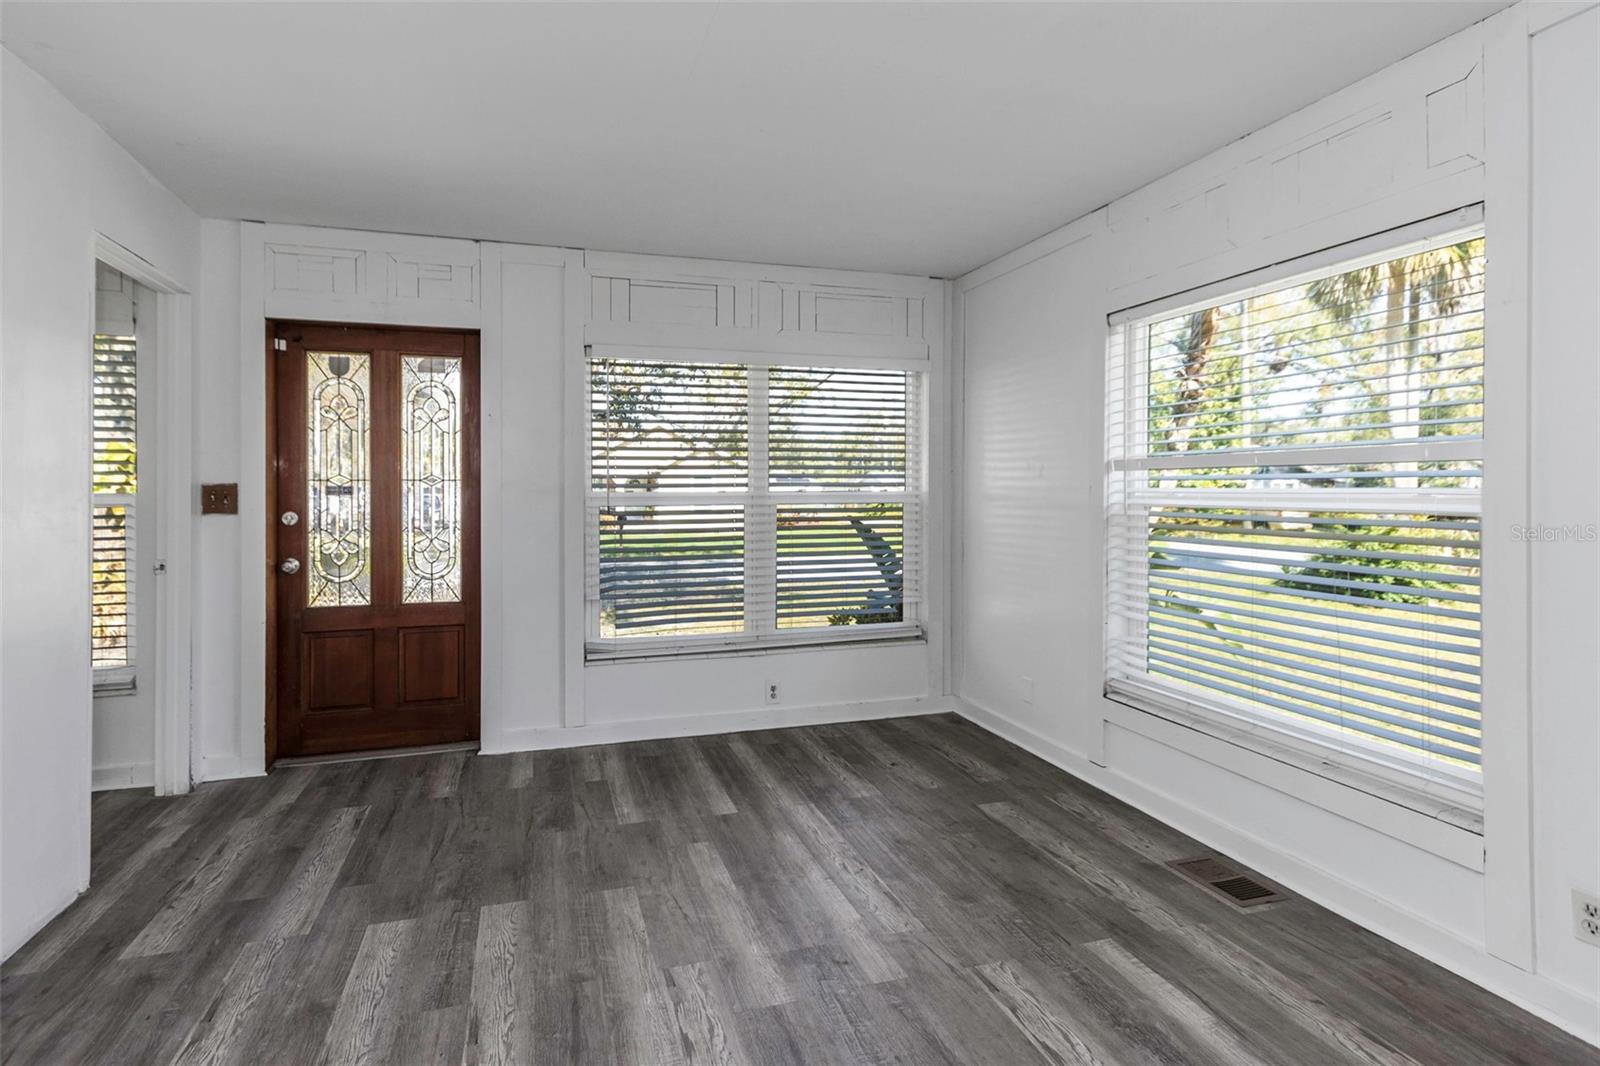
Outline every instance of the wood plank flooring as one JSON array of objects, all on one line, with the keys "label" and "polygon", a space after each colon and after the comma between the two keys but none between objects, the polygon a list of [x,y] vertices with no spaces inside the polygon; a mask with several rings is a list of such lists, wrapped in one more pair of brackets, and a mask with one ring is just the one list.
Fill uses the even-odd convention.
[{"label": "wood plank flooring", "polygon": [[0,1055],[6,1063],[610,1063],[1377,1064],[1600,1063],[1595,1049],[1324,910],[1296,899],[1241,913],[1164,867],[1165,860],[1206,853],[1194,842],[958,718],[942,716],[492,757],[455,753],[282,769],[263,779],[215,783],[173,800],[125,790],[94,798],[93,888],[0,969]]}]

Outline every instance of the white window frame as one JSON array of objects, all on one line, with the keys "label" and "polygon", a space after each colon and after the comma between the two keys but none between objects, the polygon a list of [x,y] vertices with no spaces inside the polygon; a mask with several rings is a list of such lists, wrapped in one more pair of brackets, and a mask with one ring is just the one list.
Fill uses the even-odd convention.
[{"label": "white window frame", "polygon": [[[1148,457],[1145,366],[1133,353],[1143,352],[1151,322],[1284,288],[1315,278],[1392,260],[1429,248],[1485,235],[1483,206],[1478,204],[1123,310],[1108,315],[1104,548],[1106,567],[1103,607],[1103,695],[1112,701],[1273,757],[1280,757],[1344,783],[1372,780],[1395,796],[1427,797],[1418,808],[1445,804],[1475,814],[1483,813],[1483,775],[1397,748],[1340,741],[1330,729],[1263,712],[1218,694],[1199,701],[1174,688],[1119,674],[1113,660],[1118,646],[1143,641],[1145,633],[1128,628],[1138,624],[1112,610],[1118,580],[1127,585],[1130,575],[1117,573],[1117,558],[1144,555],[1144,523],[1137,518],[1151,506],[1200,499],[1215,504],[1219,489],[1129,489],[1129,471],[1196,465],[1196,456]],[[1369,512],[1457,515],[1483,519],[1485,490],[1481,489],[1379,489],[1316,493],[1265,488],[1226,490],[1228,506]],[[1485,457],[1486,436],[1460,440],[1442,438],[1395,444],[1358,444],[1274,451],[1285,462],[1333,464],[1369,461],[1428,461]]]},{"label": "white window frame", "polygon": [[[145,424],[150,415],[152,378],[150,357],[146,352],[149,330],[140,328],[139,284],[132,276],[97,261],[96,321],[92,341],[97,343],[100,336],[129,337],[134,343],[134,438],[136,473],[136,492],[91,492],[91,525],[95,510],[122,507],[126,515],[124,556],[126,592],[124,625],[127,660],[124,665],[92,668],[93,690],[96,695],[116,695],[138,691],[140,642],[143,637],[139,623],[141,596],[148,595],[141,561],[151,553],[140,554],[140,497],[150,498],[154,493],[137,489],[140,481],[154,481],[154,467],[140,442],[149,428]],[[128,288],[129,317],[126,325],[127,333],[117,333],[100,315],[98,281],[102,269],[116,273]],[[91,398],[91,451],[93,447],[93,421],[95,414]]]},{"label": "white window frame", "polygon": [[[790,648],[925,641],[924,596],[928,505],[929,362],[919,359],[586,344],[580,422],[583,453],[585,661],[592,662],[718,654]],[[605,359],[745,366],[749,401],[747,489],[740,491],[633,493],[627,499],[642,501],[652,496],[670,506],[741,506],[744,510],[745,554],[745,631],[737,633],[652,637],[601,637],[598,586],[599,511],[618,502],[619,495],[594,490],[590,470],[593,426],[589,379],[591,364]],[[771,490],[768,461],[768,372],[772,367],[900,370],[908,374],[907,465],[905,490]],[[903,622],[868,625],[779,629],[776,624],[776,509],[781,506],[869,503],[901,503],[903,534]]]}]

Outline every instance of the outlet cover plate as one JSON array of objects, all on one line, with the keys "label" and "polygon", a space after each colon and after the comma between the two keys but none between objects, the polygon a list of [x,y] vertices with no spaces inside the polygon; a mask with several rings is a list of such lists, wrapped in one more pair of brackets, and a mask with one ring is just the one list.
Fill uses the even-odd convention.
[{"label": "outlet cover plate", "polygon": [[1577,939],[1600,947],[1600,897],[1574,889],[1572,893],[1574,934]]}]

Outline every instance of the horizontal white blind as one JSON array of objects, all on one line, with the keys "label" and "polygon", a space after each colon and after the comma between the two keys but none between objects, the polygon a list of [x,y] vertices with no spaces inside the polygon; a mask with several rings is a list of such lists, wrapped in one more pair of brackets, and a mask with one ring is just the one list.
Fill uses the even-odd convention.
[{"label": "horizontal white blind", "polygon": [[134,583],[132,579],[135,546],[134,509],[131,505],[95,506],[92,510],[91,557],[92,573],[92,665],[95,670],[113,670],[131,666],[133,662],[133,633]]},{"label": "horizontal white blind", "polygon": [[606,358],[590,360],[590,468],[586,580],[593,646],[691,648],[704,644],[787,642],[809,630],[828,640],[914,626],[920,605],[921,467],[920,376],[901,370]]},{"label": "horizontal white blind", "polygon": [[93,491],[97,493],[133,493],[136,489],[136,431],[136,356],[135,337],[95,334],[93,349],[92,451],[93,455]]},{"label": "horizontal white blind", "polygon": [[907,536],[906,506],[900,503],[798,507],[778,506],[776,513],[776,600],[777,624],[781,628],[898,623],[905,621]]},{"label": "horizontal white blind", "polygon": [[592,488],[607,492],[681,492],[745,490],[748,482],[748,372],[743,366],[683,363],[634,363],[599,359],[591,364],[591,456]]},{"label": "horizontal white blind", "polygon": [[909,376],[903,371],[775,367],[769,371],[769,481],[772,489],[859,489],[904,490],[907,484]]},{"label": "horizontal white blind", "polygon": [[634,633],[679,636],[742,630],[744,617],[744,514],[741,506],[674,507],[643,503],[633,506],[601,507],[596,513],[595,595],[602,606],[599,634],[603,637],[625,636]]},{"label": "horizontal white blind", "polygon": [[134,664],[134,535],[137,482],[137,357],[135,337],[117,334],[96,334],[93,339],[92,366],[92,424],[91,429],[93,506],[91,537],[92,623],[91,644],[93,669],[103,672],[127,669]]},{"label": "horizontal white blind", "polygon": [[1482,471],[1484,242],[1458,236],[1389,261],[1327,273],[1280,288],[1113,328],[1108,360],[1108,689],[1160,689],[1198,709],[1267,724],[1352,755],[1425,774],[1473,780],[1481,753],[1479,551]]}]

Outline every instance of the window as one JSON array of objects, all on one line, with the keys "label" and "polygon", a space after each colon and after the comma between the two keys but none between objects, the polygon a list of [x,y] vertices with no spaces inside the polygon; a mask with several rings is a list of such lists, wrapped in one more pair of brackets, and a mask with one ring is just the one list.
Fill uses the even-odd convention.
[{"label": "window", "polygon": [[590,362],[587,588],[590,655],[653,654],[737,645],[787,644],[916,635],[918,628],[919,523],[922,508],[920,374],[901,369],[748,365],[743,363],[593,358]]},{"label": "window", "polygon": [[1199,716],[1303,742],[1346,763],[1453,781],[1475,791],[1480,754],[1480,533],[1482,472],[1484,240],[1474,233],[1455,233],[1284,282],[1114,323],[1109,364],[1107,693],[1142,705],[1174,705]]},{"label": "window", "polygon": [[92,384],[92,622],[91,645],[96,684],[102,686],[132,683],[134,662],[134,575],[137,481],[137,350],[131,330],[128,334],[96,333],[93,339]]}]

